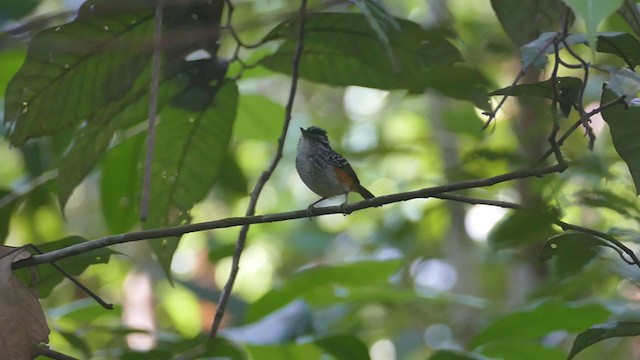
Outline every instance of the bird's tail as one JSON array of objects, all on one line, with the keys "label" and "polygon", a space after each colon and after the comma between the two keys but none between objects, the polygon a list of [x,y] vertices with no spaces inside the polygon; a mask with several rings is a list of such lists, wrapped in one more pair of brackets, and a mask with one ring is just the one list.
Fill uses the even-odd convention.
[{"label": "bird's tail", "polygon": [[358,183],[356,191],[364,198],[367,199],[373,198],[376,196],[374,195],[364,187]]}]

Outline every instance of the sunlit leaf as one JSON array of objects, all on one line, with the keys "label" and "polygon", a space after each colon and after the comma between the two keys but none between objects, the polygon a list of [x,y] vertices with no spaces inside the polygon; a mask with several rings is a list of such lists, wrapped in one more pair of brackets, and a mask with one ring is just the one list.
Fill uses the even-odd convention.
[{"label": "sunlit leaf", "polygon": [[139,219],[138,204],[139,200],[137,191],[140,180],[138,166],[144,138],[143,136],[135,136],[123,142],[109,151],[102,162],[102,174],[100,182],[102,213],[106,223],[111,233],[123,233],[132,227]]},{"label": "sunlit leaf", "polygon": [[244,95],[239,98],[238,112],[234,127],[234,136],[245,139],[254,139],[272,142],[276,141],[282,128],[282,123],[284,119],[284,107],[263,96],[257,95]]},{"label": "sunlit leaf", "polygon": [[616,11],[622,4],[624,0],[610,0],[606,1],[596,0],[563,0],[573,11],[578,16],[584,20],[586,26],[588,41],[592,49],[596,49],[597,28],[601,22]]},{"label": "sunlit leaf", "polygon": [[537,305],[505,316],[493,322],[475,336],[471,343],[472,348],[495,341],[532,340],[537,339],[555,330],[565,330],[569,332],[578,332],[593,324],[604,321],[610,316],[610,312],[602,306],[597,304],[582,304],[552,300],[541,303]]},{"label": "sunlit leaf", "polygon": [[568,358],[570,360],[574,358],[579,353],[586,348],[600,341],[611,338],[617,337],[640,336],[640,322],[610,322],[591,326],[588,330],[587,330],[579,334],[575,340]]},{"label": "sunlit leaf", "polygon": [[[15,200],[1,207],[0,208],[0,244],[4,244],[9,231],[9,223],[14,209],[19,205],[19,201]],[[0,189],[0,199],[2,199],[7,196],[13,193],[9,190]]]},{"label": "sunlit leaf", "polygon": [[386,283],[391,275],[398,271],[403,264],[402,260],[396,259],[395,260],[379,261],[368,260],[345,264],[321,265],[309,268],[292,275],[283,285],[270,291],[250,306],[245,318],[245,322],[253,322],[287,304],[297,298],[312,295],[315,289],[324,286],[335,290],[348,292],[350,288],[364,287],[376,284]]}]

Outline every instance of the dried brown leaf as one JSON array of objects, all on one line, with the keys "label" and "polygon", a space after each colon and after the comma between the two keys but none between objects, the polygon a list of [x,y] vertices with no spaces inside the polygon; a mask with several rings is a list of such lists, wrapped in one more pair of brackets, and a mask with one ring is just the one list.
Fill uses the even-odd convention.
[{"label": "dried brown leaf", "polygon": [[34,290],[26,286],[14,276],[11,267],[13,262],[30,257],[30,253],[23,248],[0,246],[0,358],[19,360],[31,360],[38,354],[37,344],[48,342],[49,329],[41,306]]}]

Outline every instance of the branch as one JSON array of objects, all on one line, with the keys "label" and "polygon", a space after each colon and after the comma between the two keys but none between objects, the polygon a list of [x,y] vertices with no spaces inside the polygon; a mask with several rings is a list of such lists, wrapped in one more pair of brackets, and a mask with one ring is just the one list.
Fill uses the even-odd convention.
[{"label": "branch", "polygon": [[[603,240],[602,245],[610,248],[617,252],[621,259],[628,264],[640,267],[640,260],[633,251],[614,237],[609,234],[592,229],[564,222],[556,218],[551,221],[560,227],[565,231],[570,230],[595,236]],[[476,205],[480,204],[525,211],[533,211],[519,204],[509,202],[475,198],[467,197],[455,194],[442,194],[432,196],[435,198],[460,202]],[[627,254],[631,260],[625,258],[624,254]]]},{"label": "branch", "polygon": [[[79,254],[117,244],[145,240],[173,237],[178,238],[186,233],[263,223],[279,222],[288,220],[308,218],[307,209],[295,211],[262,215],[256,215],[241,217],[234,217],[211,221],[165,228],[154,229],[108,236],[73,245],[41,255],[36,255],[12,264],[13,270],[39,264],[48,263]],[[344,206],[334,206],[314,208],[312,217],[334,214],[348,214],[360,210],[414,199],[434,197],[442,193],[481,187],[486,187],[513,180],[534,177],[539,177],[553,173],[559,173],[564,171],[567,167],[557,164],[538,168],[521,170],[487,178],[459,182],[433,187],[381,196],[355,203],[350,203]]]},{"label": "branch", "polygon": [[161,58],[162,32],[162,23],[164,0],[157,0],[155,12],[155,27],[152,58],[152,76],[150,85],[150,89],[148,111],[149,115],[148,122],[147,147],[144,169],[141,199],[140,206],[140,217],[144,222],[148,214],[148,209],[150,193],[152,164],[155,144],[155,140],[156,120],[158,91],[160,74]]},{"label": "branch", "polygon": [[559,40],[557,36],[551,38],[541,47],[527,66],[522,67],[520,71],[501,99],[496,108],[490,111],[483,112],[483,115],[489,116],[487,120],[483,126],[483,130],[487,128],[495,117],[496,117],[497,113],[505,103],[507,99],[510,95],[512,91],[519,82],[529,68],[539,56],[543,54],[552,44],[557,44]]},{"label": "branch", "polygon": [[[278,140],[278,145],[276,153],[271,163],[265,172],[259,178],[251,194],[250,200],[246,212],[246,216],[251,216],[255,214],[255,208],[259,197],[263,188],[275,170],[282,156],[284,144],[289,126],[298,83],[299,67],[304,45],[304,28],[306,13],[307,0],[302,0],[299,11],[299,24],[296,48],[292,60],[292,76],[290,90],[281,134]],[[244,224],[241,229],[237,240],[232,262],[231,272],[225,285],[222,290],[209,335],[211,338],[215,338],[223,318],[226,305],[228,301],[239,270],[239,264],[241,255],[244,249],[249,228],[249,224]],[[232,11],[232,6],[229,10],[230,15]]]}]

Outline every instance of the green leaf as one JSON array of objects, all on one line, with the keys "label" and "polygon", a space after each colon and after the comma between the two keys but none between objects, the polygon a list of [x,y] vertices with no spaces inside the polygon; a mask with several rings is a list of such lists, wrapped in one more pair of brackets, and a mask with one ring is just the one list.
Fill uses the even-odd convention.
[{"label": "green leaf", "polygon": [[540,261],[547,261],[553,258],[555,259],[554,266],[555,271],[558,276],[563,277],[579,274],[586,265],[598,254],[603,243],[601,239],[591,235],[580,233],[565,233],[553,237],[546,242],[540,253]]},{"label": "green leaf", "polygon": [[276,140],[280,134],[284,117],[284,108],[280,105],[261,95],[242,95],[239,100],[238,111],[237,117],[234,126],[234,135],[243,139],[254,139],[272,142]]},{"label": "green leaf", "polygon": [[401,259],[381,261],[368,260],[344,264],[321,265],[305,269],[293,275],[281,286],[270,291],[251,305],[247,312],[245,319],[247,323],[253,322],[284,306],[297,298],[309,296],[311,301],[315,290],[323,286],[329,291],[343,290],[347,292],[352,288],[358,288],[387,283],[389,277],[399,270],[404,263]]},{"label": "green leaf", "polygon": [[521,245],[544,241],[557,232],[551,227],[556,217],[552,214],[528,211],[513,211],[502,219],[493,227],[488,236],[488,240],[492,247],[498,250],[519,246]]},{"label": "green leaf", "polygon": [[[70,274],[74,276],[80,275],[91,265],[108,263],[111,255],[119,253],[108,248],[102,248],[79,254],[58,261],[55,263]],[[40,298],[45,298],[49,296],[56,285],[65,279],[64,275],[52,266],[48,264],[36,265],[36,270],[38,275],[37,279],[33,285],[38,292]],[[76,244],[82,243],[88,240],[79,236],[70,236],[59,240],[38,245],[38,248],[45,253]]]},{"label": "green leaf", "polygon": [[640,335],[640,322],[608,322],[591,326],[589,329],[579,334],[575,340],[568,358],[570,360],[574,358],[579,353],[586,348],[600,341],[611,338],[618,337],[636,336]]},{"label": "green leaf", "polygon": [[250,345],[247,347],[252,359],[257,360],[270,360],[311,359],[322,359],[326,358],[340,360],[366,360],[370,359],[367,346],[360,340],[352,336],[333,336],[320,339],[313,342],[303,343],[297,344],[287,343],[275,345]]},{"label": "green leaf", "polygon": [[92,353],[91,349],[87,343],[86,339],[72,332],[62,331],[58,330],[57,333],[63,337],[67,343],[73,347],[81,352],[85,358],[92,358]]},{"label": "green leaf", "polygon": [[359,7],[367,20],[371,28],[376,34],[380,42],[383,46],[389,60],[395,68],[397,67],[390,41],[387,32],[389,31],[389,27],[396,31],[400,31],[400,26],[394,17],[390,14],[381,1],[377,0],[355,0],[356,5]]},{"label": "green leaf", "polygon": [[[637,194],[640,189],[640,149],[637,145],[637,140],[640,136],[640,124],[637,120],[640,116],[640,108],[636,107],[631,107],[627,108],[622,104],[608,107],[602,111],[602,116],[609,126],[614,146],[617,152],[626,163],[631,173],[636,189]],[[601,105],[614,100],[618,97],[610,90],[604,88],[601,99]]]},{"label": "green leaf", "polygon": [[138,167],[140,154],[144,141],[144,137],[140,135],[126,140],[108,152],[102,162],[102,173],[100,182],[102,213],[110,233],[123,233],[130,229],[139,220],[138,205],[139,200],[137,191],[140,181]]},{"label": "green leaf", "polygon": [[507,341],[505,342],[495,342],[482,346],[478,351],[489,358],[494,359],[515,359],[538,360],[566,360],[566,354],[562,349],[545,347],[537,342],[531,341]]},{"label": "green leaf", "polygon": [[550,300],[524,310],[507,315],[495,321],[475,336],[471,343],[472,348],[495,341],[534,340],[544,336],[555,330],[565,330],[569,332],[578,332],[592,324],[604,321],[610,316],[610,312],[602,306],[597,304],[582,304]]},{"label": "green leaf", "polygon": [[[148,114],[150,67],[147,67],[129,92],[120,99],[114,101],[94,115],[92,119],[86,125],[79,128],[76,132],[73,143],[62,159],[59,165],[58,188],[58,199],[62,210],[74,190],[90,172],[101,159],[112,140],[114,133],[119,129],[128,127],[147,118]],[[158,91],[158,109],[160,110],[175,96],[184,90],[186,83],[183,78],[173,78],[162,81]]]},{"label": "green leaf", "polygon": [[[487,95],[491,96],[501,95],[518,96],[529,96],[540,97],[549,99],[553,99],[553,89],[551,79],[539,82],[528,84],[523,84],[517,85],[513,88],[507,87],[493,91]],[[571,77],[557,77],[556,89],[559,93],[558,101],[563,115],[566,117],[569,115],[573,105],[576,101],[578,93],[582,85],[582,79]]]},{"label": "green leaf", "polygon": [[640,75],[629,69],[625,68],[616,68],[608,66],[603,66],[598,69],[609,72],[610,80],[608,84],[608,88],[620,96],[625,96],[629,99],[636,98],[640,90]]},{"label": "green leaf", "polygon": [[611,33],[597,36],[597,51],[599,52],[613,54],[623,59],[631,69],[640,64],[640,41],[636,38],[628,33]]},{"label": "green leaf", "polygon": [[4,121],[12,144],[19,146],[31,138],[52,134],[92,118],[95,112],[127,93],[142,71],[149,58],[149,52],[136,51],[152,38],[152,13],[142,5],[142,1],[120,1],[117,7],[107,1],[88,1],[81,8],[76,19],[69,23],[40,32],[30,42],[25,63],[9,84],[5,96],[6,101]]},{"label": "green leaf", "polygon": [[479,354],[454,350],[439,350],[429,357],[429,360],[489,360],[489,359]]},{"label": "green leaf", "polygon": [[286,344],[270,345],[248,345],[247,348],[252,360],[281,360],[304,359],[322,359],[327,353],[321,348],[312,343],[295,344],[285,343]]},{"label": "green leaf", "polygon": [[[556,30],[559,22],[563,20],[566,11],[566,7],[560,0],[522,0],[518,1],[506,0],[491,0],[491,4],[503,28],[512,40],[517,46],[521,46],[535,39],[538,35],[542,33]],[[533,17],[537,21],[530,21]]]},{"label": "green leaf", "polygon": [[366,345],[360,340],[354,336],[338,335],[316,340],[315,343],[317,345],[333,356],[337,359],[352,360],[370,360],[369,351]]},{"label": "green leaf", "polygon": [[624,0],[610,0],[606,1],[598,0],[563,0],[573,11],[578,16],[584,20],[587,32],[588,41],[592,49],[596,49],[597,29],[600,23],[619,8],[620,8]]},{"label": "green leaf", "polygon": [[635,0],[625,0],[623,5],[618,11],[619,13],[625,20],[633,30],[636,36],[640,36],[640,11],[637,6]]},{"label": "green leaf", "polygon": [[[25,51],[22,49],[3,49],[0,53],[0,68],[3,69],[0,73],[0,94],[4,94],[7,86],[11,79],[14,75],[20,68],[25,58]],[[20,2],[23,0],[17,0]]]},{"label": "green leaf", "polygon": [[[0,244],[4,244],[9,232],[10,220],[14,210],[20,202],[17,199],[1,207],[0,208]],[[13,193],[9,190],[0,189],[0,199],[2,199],[7,196]]]},{"label": "green leaf", "polygon": [[[356,85],[384,89],[406,89],[417,93],[429,88],[437,90],[448,96],[473,101],[478,107],[489,108],[484,93],[477,90],[486,88],[488,81],[480,71],[474,68],[457,64],[463,61],[459,51],[448,41],[437,32],[425,30],[413,22],[397,19],[400,30],[389,33],[389,40],[393,50],[397,67],[388,61],[375,33],[370,27],[364,15],[344,13],[315,13],[309,14],[305,27],[305,47],[301,61],[300,76],[311,81],[340,86]],[[296,46],[296,38],[297,18],[286,21],[279,25],[266,36],[264,40],[275,40],[284,39],[285,41],[274,54],[263,59],[260,63],[269,69],[287,74],[291,73],[290,61]]]},{"label": "green leaf", "polygon": [[27,15],[31,12],[40,4],[41,0],[3,0],[0,6],[1,11],[0,14],[0,25],[2,25],[6,22],[12,20],[18,20]]},{"label": "green leaf", "polygon": [[[230,139],[237,108],[238,90],[235,82],[227,81],[216,92],[205,88],[195,87],[184,93],[169,107],[165,107],[160,114],[161,120],[157,126],[156,143],[152,167],[152,181],[148,216],[143,228],[149,229],[176,225],[190,221],[189,211],[195,203],[203,199],[220,175],[221,167],[227,155],[227,147]],[[178,244],[177,239],[163,239],[151,242],[152,248],[165,272],[169,277],[171,260]]]}]

